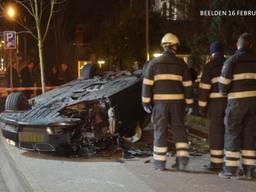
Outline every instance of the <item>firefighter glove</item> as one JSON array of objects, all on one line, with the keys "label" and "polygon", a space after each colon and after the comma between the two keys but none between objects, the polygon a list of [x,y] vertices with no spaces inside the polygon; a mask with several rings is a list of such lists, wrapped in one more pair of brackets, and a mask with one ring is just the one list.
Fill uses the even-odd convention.
[{"label": "firefighter glove", "polygon": [[187,107],[185,111],[187,115],[188,113],[188,115],[192,114],[193,110],[193,108],[191,107]]},{"label": "firefighter glove", "polygon": [[150,114],[152,111],[152,106],[150,105],[144,105],[143,108],[144,106],[144,111]]}]

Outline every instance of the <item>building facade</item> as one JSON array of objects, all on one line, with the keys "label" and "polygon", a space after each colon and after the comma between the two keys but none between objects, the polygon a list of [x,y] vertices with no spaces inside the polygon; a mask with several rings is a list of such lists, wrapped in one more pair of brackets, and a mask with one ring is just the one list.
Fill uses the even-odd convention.
[{"label": "building facade", "polygon": [[190,10],[192,7],[192,0],[153,0],[151,1],[152,5],[152,10],[159,13],[168,20],[189,20],[191,15],[191,11]]}]

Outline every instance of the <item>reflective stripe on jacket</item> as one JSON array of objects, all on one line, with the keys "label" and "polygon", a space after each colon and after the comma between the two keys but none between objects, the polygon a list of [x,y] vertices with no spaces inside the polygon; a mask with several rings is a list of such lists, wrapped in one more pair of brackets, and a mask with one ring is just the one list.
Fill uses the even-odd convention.
[{"label": "reflective stripe on jacket", "polygon": [[142,101],[144,105],[149,104],[152,102],[167,102],[184,101],[189,105],[193,105],[193,91],[191,77],[190,72],[186,64],[172,53],[168,51],[164,51],[163,55],[150,61],[147,66],[144,73],[144,77],[142,91]]},{"label": "reflective stripe on jacket", "polygon": [[223,94],[227,94],[229,100],[230,99],[240,99],[245,98],[256,97],[256,55],[251,52],[253,51],[242,49],[238,49],[235,54],[228,59],[227,60],[224,64],[219,82],[219,86],[220,90]]}]

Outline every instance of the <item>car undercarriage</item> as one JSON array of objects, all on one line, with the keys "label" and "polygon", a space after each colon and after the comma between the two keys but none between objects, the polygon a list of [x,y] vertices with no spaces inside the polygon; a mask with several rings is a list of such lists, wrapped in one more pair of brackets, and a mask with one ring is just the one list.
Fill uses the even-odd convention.
[{"label": "car undercarriage", "polygon": [[141,104],[141,89],[142,75],[140,71],[133,74],[129,72],[120,72],[118,73],[112,73],[86,80],[81,79],[72,81],[43,94],[26,101],[21,93],[13,93],[7,97],[5,110],[0,116],[0,124],[2,131],[4,137],[14,142],[16,146],[27,150],[42,151],[47,151],[70,150],[77,153],[92,154],[122,140],[136,142],[141,136],[143,127],[148,116],[143,111]]}]

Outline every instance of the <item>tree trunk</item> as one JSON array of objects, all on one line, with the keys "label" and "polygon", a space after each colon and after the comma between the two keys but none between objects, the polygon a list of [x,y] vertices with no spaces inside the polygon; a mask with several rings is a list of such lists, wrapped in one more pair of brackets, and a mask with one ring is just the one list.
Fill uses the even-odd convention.
[{"label": "tree trunk", "polygon": [[41,81],[42,93],[45,93],[45,81],[44,68],[44,64],[43,49],[43,43],[40,27],[37,23],[38,42],[38,47],[39,57],[40,71]]}]

